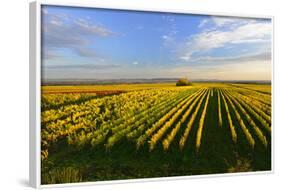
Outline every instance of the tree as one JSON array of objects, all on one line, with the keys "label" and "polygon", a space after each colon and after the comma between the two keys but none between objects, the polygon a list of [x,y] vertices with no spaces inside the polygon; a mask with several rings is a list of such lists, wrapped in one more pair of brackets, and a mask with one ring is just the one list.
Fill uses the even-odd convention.
[{"label": "tree", "polygon": [[188,81],[188,79],[187,78],[182,78],[178,80],[176,84],[176,86],[188,86],[192,84]]}]

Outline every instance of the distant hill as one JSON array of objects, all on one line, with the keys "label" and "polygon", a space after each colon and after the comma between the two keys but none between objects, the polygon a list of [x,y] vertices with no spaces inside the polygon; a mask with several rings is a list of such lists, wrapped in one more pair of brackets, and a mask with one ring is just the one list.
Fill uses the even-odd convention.
[{"label": "distant hill", "polygon": [[[51,79],[43,80],[41,81],[42,85],[98,85],[98,84],[102,85],[109,84],[128,84],[149,83],[166,83],[175,82],[175,83],[180,79],[178,78],[153,78],[149,79]],[[271,84],[271,81],[265,80],[259,80],[254,81],[246,80],[226,80],[206,79],[195,79],[189,81],[194,82],[212,82],[233,83],[241,83],[262,84]]]}]

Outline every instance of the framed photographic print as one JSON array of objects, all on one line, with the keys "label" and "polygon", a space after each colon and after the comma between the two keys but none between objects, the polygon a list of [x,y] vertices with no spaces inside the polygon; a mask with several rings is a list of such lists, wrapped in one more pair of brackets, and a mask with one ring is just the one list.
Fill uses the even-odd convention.
[{"label": "framed photographic print", "polygon": [[272,85],[273,17],[201,13],[179,11],[145,10],[74,4],[53,4],[39,1],[30,4],[30,180],[33,187],[57,185],[80,185],[85,182],[104,183],[120,181],[175,179],[180,177],[233,175],[238,174],[270,173],[272,169],[272,139],[273,135],[272,124]]}]

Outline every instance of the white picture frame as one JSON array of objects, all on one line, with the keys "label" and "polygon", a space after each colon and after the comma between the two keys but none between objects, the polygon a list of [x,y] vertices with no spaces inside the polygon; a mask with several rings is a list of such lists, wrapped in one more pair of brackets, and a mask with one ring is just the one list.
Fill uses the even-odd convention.
[{"label": "white picture frame", "polygon": [[183,179],[213,177],[260,174],[272,174],[274,171],[274,118],[274,96],[272,99],[272,136],[271,141],[272,145],[271,152],[272,162],[271,171],[264,171],[241,173],[219,174],[213,174],[189,176],[152,178],[142,179],[118,180],[110,181],[88,182],[64,184],[41,185],[41,172],[40,165],[41,167],[40,154],[41,150],[40,146],[41,116],[41,107],[40,109],[41,101],[41,7],[45,5],[78,7],[91,8],[101,8],[108,9],[141,11],[156,12],[184,13],[189,14],[197,14],[221,16],[256,18],[262,18],[271,19],[272,23],[272,47],[271,51],[272,63],[271,74],[272,94],[274,94],[274,53],[274,35],[273,31],[274,23],[274,16],[256,15],[249,15],[237,14],[239,15],[224,13],[200,12],[188,11],[184,9],[180,10],[167,9],[163,10],[155,9],[140,9],[135,7],[113,6],[108,6],[98,2],[88,3],[81,3],[75,2],[67,3],[63,2],[61,3],[44,0],[30,3],[30,46],[30,66],[29,70],[30,76],[30,88],[29,95],[30,109],[29,144],[29,175],[30,185],[35,188],[48,187],[62,187],[75,186],[88,185],[111,184],[153,181],[172,180]]}]

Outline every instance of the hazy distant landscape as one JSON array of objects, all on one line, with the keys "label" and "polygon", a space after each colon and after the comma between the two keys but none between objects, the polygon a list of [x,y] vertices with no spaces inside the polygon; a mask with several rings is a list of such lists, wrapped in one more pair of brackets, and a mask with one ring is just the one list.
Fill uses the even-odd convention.
[{"label": "hazy distant landscape", "polygon": [[[84,85],[107,84],[128,84],[149,83],[159,83],[176,82],[180,79],[178,78],[154,78],[150,79],[101,79],[53,79],[49,79],[45,81],[42,81],[42,85]],[[255,84],[253,83],[260,84],[271,84],[271,81],[267,80],[239,80],[223,80],[197,79],[191,81],[196,82],[212,82],[233,83],[244,83]]]}]

